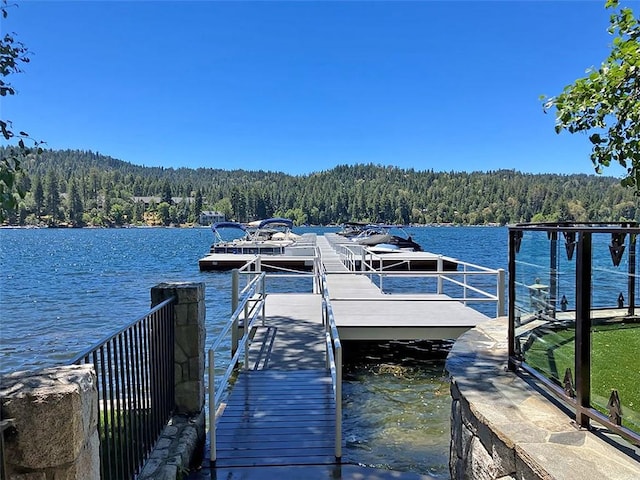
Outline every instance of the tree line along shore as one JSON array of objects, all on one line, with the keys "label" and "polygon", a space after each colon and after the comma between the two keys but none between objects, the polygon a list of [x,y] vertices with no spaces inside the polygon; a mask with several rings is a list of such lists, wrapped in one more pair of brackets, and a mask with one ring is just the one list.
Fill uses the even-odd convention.
[{"label": "tree line along shore", "polygon": [[15,226],[68,226],[81,227],[197,225],[202,212],[216,212],[228,219],[242,222],[277,216],[291,218],[297,224],[328,225],[351,221],[378,222],[401,224],[501,225],[520,222],[557,221],[638,221],[638,199],[632,190],[621,186],[618,178],[599,175],[528,174],[512,170],[465,172],[439,172],[432,169],[423,171],[371,164],[341,165],[329,170],[295,176],[280,172],[264,171],[227,170],[215,168],[171,168],[139,166],[91,151],[73,150],[45,150],[41,154],[25,158],[16,183],[25,193],[16,212],[4,223]]}]

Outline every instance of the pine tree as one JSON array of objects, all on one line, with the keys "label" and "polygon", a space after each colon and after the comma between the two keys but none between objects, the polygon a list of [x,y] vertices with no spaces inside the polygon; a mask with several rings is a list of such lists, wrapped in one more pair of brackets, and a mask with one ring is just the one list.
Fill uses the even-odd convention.
[{"label": "pine tree", "polygon": [[60,218],[60,198],[58,182],[54,169],[48,170],[44,188],[44,198],[45,214],[49,215],[54,223]]},{"label": "pine tree", "polygon": [[71,224],[78,226],[82,224],[83,206],[81,198],[77,188],[76,183],[73,177],[68,184],[67,199],[67,206],[68,218]]},{"label": "pine tree", "polygon": [[38,219],[40,219],[42,214],[44,203],[44,192],[42,182],[39,176],[36,176],[34,182],[33,190],[34,194],[35,213]]}]

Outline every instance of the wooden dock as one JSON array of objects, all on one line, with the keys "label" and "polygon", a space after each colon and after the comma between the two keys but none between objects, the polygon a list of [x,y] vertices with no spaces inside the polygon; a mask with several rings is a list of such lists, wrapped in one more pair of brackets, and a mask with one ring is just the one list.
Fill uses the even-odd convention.
[{"label": "wooden dock", "polygon": [[[216,433],[216,469],[261,466],[328,465],[335,464],[336,412],[331,375],[327,367],[325,332],[322,317],[322,295],[310,294],[267,294],[265,306],[265,324],[257,328],[250,347],[248,368],[240,372],[226,403],[218,414]],[[320,236],[317,243],[325,271],[330,301],[341,340],[392,340],[451,339],[489,318],[443,295],[392,295],[383,293],[366,275],[349,272],[324,236]]]}]

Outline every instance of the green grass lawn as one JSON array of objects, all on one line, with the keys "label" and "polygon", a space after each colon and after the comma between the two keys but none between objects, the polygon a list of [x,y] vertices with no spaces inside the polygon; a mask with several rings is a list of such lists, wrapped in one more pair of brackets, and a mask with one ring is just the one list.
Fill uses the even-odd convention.
[{"label": "green grass lawn", "polygon": [[[606,408],[612,389],[618,390],[623,410],[623,425],[640,433],[640,324],[623,325],[618,324],[594,327],[592,331],[591,401],[592,405],[603,413],[609,414]],[[574,355],[574,330],[562,330],[541,335],[524,354],[526,362],[562,386],[565,370],[570,367],[575,380]]]}]

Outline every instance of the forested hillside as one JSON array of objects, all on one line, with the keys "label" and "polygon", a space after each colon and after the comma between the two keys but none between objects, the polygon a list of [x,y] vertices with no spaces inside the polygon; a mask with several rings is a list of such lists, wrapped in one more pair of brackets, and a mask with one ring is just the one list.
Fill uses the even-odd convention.
[{"label": "forested hillside", "polygon": [[[229,220],[245,221],[274,216],[290,217],[298,223],[323,224],[358,221],[416,224],[436,223],[477,224],[567,220],[579,221],[638,220],[637,199],[631,190],[622,188],[616,178],[591,175],[522,174],[514,170],[482,172],[445,172],[408,170],[387,166],[372,165],[338,166],[330,170],[300,176],[264,171],[143,167],[88,151],[69,150],[55,151],[48,150],[37,157],[25,159],[19,183],[27,193],[17,213],[9,220],[13,224],[57,224],[107,226],[129,224],[181,224],[195,222],[202,210],[222,211]],[[156,197],[145,203],[138,197]]]}]

